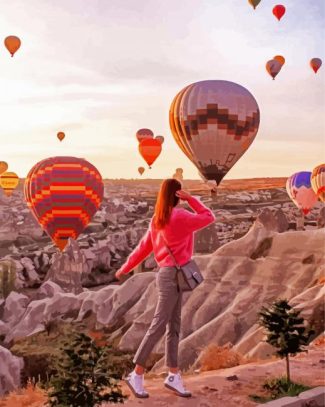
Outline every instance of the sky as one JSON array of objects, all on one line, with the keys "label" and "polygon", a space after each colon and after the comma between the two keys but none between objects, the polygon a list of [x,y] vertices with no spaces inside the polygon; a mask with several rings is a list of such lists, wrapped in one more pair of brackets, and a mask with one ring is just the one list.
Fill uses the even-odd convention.
[{"label": "sky", "polygon": [[[143,177],[164,178],[172,176],[176,167],[183,167],[185,178],[199,179],[198,171],[178,147],[171,134],[168,115],[170,105],[175,95],[188,84],[205,79],[218,79],[236,82],[247,88],[257,100],[261,114],[260,128],[254,142],[245,154],[228,173],[225,179],[289,176],[298,171],[310,171],[325,160],[325,2],[321,0],[282,0],[288,11],[279,23],[272,13],[272,8],[280,1],[262,0],[255,11],[246,0],[31,0],[0,0],[0,159],[8,162],[10,169],[23,178],[35,163],[47,157],[68,155],[85,158],[96,166],[104,178],[139,178],[137,167],[146,165],[139,153],[135,133],[140,128],[146,127],[165,137],[163,151],[151,170],[146,169]],[[279,53],[286,58],[286,63],[274,82],[265,70],[265,63]],[[1,42],[7,35],[17,35],[23,41],[20,49],[12,59]],[[314,57],[323,58],[324,65],[315,76],[308,62]],[[65,131],[66,139],[60,143],[56,137],[57,131]]]}]

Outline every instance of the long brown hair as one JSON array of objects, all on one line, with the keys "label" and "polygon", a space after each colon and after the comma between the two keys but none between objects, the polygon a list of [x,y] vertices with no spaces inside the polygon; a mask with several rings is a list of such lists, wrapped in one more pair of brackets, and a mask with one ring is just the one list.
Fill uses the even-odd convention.
[{"label": "long brown hair", "polygon": [[180,199],[174,194],[178,191],[182,189],[181,183],[176,179],[169,178],[163,181],[159,191],[155,207],[154,222],[157,229],[162,229],[169,221],[173,207],[177,205]]}]

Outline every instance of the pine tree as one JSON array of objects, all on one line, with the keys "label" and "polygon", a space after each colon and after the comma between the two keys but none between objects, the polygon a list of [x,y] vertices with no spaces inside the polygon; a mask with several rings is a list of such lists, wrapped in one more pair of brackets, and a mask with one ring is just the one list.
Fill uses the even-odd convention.
[{"label": "pine tree", "polygon": [[115,375],[112,368],[106,361],[107,354],[111,350],[109,346],[102,347],[98,347],[92,339],[83,333],[77,333],[71,341],[65,344],[62,357],[58,360],[57,367],[58,374],[50,380],[49,402],[51,406],[70,407],[92,407],[98,405],[104,401],[112,403],[123,403],[125,398],[118,383],[121,378]]},{"label": "pine tree", "polygon": [[267,337],[266,342],[273,346],[277,349],[276,354],[282,358],[286,357],[286,363],[287,381],[290,382],[290,376],[289,355],[295,355],[300,352],[309,352],[303,347],[309,344],[310,337],[316,332],[313,330],[305,327],[303,318],[299,316],[301,311],[294,310],[288,303],[288,300],[284,299],[279,299],[272,304],[269,308],[263,306],[258,314],[260,317],[259,324],[266,328]]}]

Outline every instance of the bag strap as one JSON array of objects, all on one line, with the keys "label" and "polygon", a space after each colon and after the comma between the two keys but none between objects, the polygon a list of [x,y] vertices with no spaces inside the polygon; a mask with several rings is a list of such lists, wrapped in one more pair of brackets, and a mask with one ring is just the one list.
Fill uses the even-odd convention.
[{"label": "bag strap", "polygon": [[171,250],[167,244],[163,231],[161,231],[161,235],[164,241],[165,245],[165,246],[167,249],[174,262],[175,265],[178,270],[181,268],[177,261],[176,260]]}]

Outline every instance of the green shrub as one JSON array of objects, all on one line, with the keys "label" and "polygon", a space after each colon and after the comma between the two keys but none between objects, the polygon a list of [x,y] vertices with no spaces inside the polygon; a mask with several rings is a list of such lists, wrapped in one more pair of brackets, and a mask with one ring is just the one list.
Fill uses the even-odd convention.
[{"label": "green shrub", "polygon": [[267,336],[266,342],[276,348],[276,354],[282,358],[286,358],[287,381],[290,382],[290,374],[289,355],[295,355],[300,352],[308,352],[305,348],[308,344],[315,331],[312,329],[307,329],[304,325],[304,319],[300,315],[301,311],[294,310],[288,303],[288,300],[284,299],[279,299],[270,305],[269,308],[263,306],[259,314],[259,324],[265,328]]},{"label": "green shrub", "polygon": [[290,381],[289,383],[286,377],[276,378],[269,379],[262,385],[263,389],[267,391],[268,395],[266,396],[262,396],[255,394],[248,396],[253,400],[257,402],[262,402],[260,403],[266,402],[287,396],[290,397],[294,397],[307,390],[311,389],[313,387],[306,386],[302,384]]},{"label": "green shrub", "polygon": [[83,333],[76,333],[69,343],[66,343],[62,349],[62,355],[58,360],[56,369],[58,373],[50,380],[49,387],[49,400],[50,406],[71,407],[92,407],[104,401],[114,403],[123,403],[125,398],[118,383],[121,378],[117,368],[113,362],[112,355],[112,348],[109,346],[100,347],[88,336]]}]

